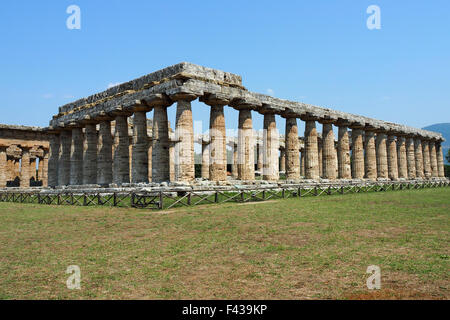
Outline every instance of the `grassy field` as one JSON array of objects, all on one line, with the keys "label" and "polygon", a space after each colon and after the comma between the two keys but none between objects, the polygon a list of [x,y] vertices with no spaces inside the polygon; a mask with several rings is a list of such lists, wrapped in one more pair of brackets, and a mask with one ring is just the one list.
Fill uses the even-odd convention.
[{"label": "grassy field", "polygon": [[[450,299],[450,280],[449,267],[450,245],[450,188],[330,196],[321,198],[289,199],[256,203],[209,205],[160,212],[120,208],[52,206],[0,203],[0,299],[285,299],[401,299]],[[366,286],[366,269],[370,264],[381,267],[381,290],[369,291]],[[66,286],[66,267],[77,264],[81,269],[81,290],[69,290]]]}]

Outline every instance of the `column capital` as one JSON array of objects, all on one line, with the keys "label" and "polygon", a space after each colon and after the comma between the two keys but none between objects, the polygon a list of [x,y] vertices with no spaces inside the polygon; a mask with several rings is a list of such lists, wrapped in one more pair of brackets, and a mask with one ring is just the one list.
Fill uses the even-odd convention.
[{"label": "column capital", "polygon": [[306,113],[301,115],[300,118],[303,121],[317,121],[321,118],[319,116],[308,112]]},{"label": "column capital", "polygon": [[215,94],[206,94],[200,97],[199,100],[207,105],[212,106],[224,106],[229,104],[230,102],[230,98],[226,95],[219,93]]},{"label": "column capital", "polygon": [[324,124],[335,124],[338,120],[338,118],[331,115],[326,115],[322,117],[318,120],[319,123]]},{"label": "column capital", "polygon": [[257,100],[253,98],[249,98],[245,97],[246,98],[239,97],[241,98],[235,98],[230,101],[229,105],[235,109],[238,110],[257,110],[259,106],[260,108],[263,104]]},{"label": "column capital", "polygon": [[174,102],[177,102],[181,100],[185,101],[190,102],[196,99],[197,99],[198,95],[193,92],[177,92],[169,95],[170,99]]}]

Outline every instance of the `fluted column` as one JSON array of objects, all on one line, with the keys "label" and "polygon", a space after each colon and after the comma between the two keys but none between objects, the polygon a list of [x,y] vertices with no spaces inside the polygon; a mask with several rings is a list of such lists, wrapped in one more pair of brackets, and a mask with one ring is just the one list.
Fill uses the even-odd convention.
[{"label": "fluted column", "polygon": [[301,177],[305,177],[305,169],[306,161],[305,154],[306,156],[305,148],[302,148],[300,158],[301,158],[300,171],[300,175]]},{"label": "fluted column", "polygon": [[132,172],[132,176],[131,178],[133,183],[149,183],[149,144],[147,128],[147,120],[146,111],[135,111],[133,117],[133,132],[132,155],[132,166],[131,164]]},{"label": "fluted column", "polygon": [[243,180],[255,180],[254,165],[254,151],[253,134],[252,121],[251,110],[246,108],[241,108],[239,111],[239,119],[238,142],[238,179]]},{"label": "fluted column", "polygon": [[0,146],[0,188],[5,188],[7,184],[7,176],[9,172],[8,168],[7,167],[7,155],[6,151],[7,147],[5,146]]},{"label": "fluted column", "polygon": [[424,172],[423,154],[422,141],[419,137],[414,140],[415,156],[416,178],[420,178],[422,179],[425,177]]},{"label": "fluted column", "polygon": [[[286,149],[282,147],[278,149],[280,154],[279,159],[279,170],[282,171],[286,172]],[[278,157],[277,155],[277,159],[278,161]]]},{"label": "fluted column", "polygon": [[71,165],[70,161],[71,155],[71,131],[67,130],[63,130],[60,134],[60,149],[58,165],[58,186],[65,186],[69,185],[70,181],[70,171]]},{"label": "fluted column", "polygon": [[99,123],[98,144],[98,149],[97,164],[98,168],[97,177],[97,183],[101,185],[107,185],[111,184],[113,180],[112,169],[112,141],[111,124],[109,120],[104,120]]},{"label": "fluted column", "polygon": [[408,177],[407,161],[406,144],[406,140],[404,136],[398,136],[397,139],[397,147],[398,167],[398,177],[402,179],[407,179]]},{"label": "fluted column", "polygon": [[337,171],[336,170],[336,154],[334,133],[332,127],[332,123],[323,123],[323,131],[322,135],[323,147],[322,155],[323,163],[323,179],[335,180]]},{"label": "fluted column", "polygon": [[191,101],[196,97],[184,96],[171,97],[177,103],[175,134],[175,138],[177,142],[175,145],[175,177],[176,181],[189,182],[195,179],[194,145],[193,123],[192,116]]},{"label": "fluted column", "polygon": [[152,138],[149,137],[148,142],[148,147],[147,151],[148,157],[148,180],[149,182],[153,182],[152,173],[152,144],[153,146]]},{"label": "fluted column", "polygon": [[97,149],[98,137],[96,128],[96,124],[90,123],[85,125],[84,143],[83,162],[83,184],[89,185],[97,183]]},{"label": "fluted column", "polygon": [[387,139],[388,147],[387,145],[388,161],[388,177],[392,180],[398,180],[398,163],[397,150],[396,137],[393,135],[389,135]]},{"label": "fluted column", "polygon": [[30,179],[35,182],[37,181],[36,170],[37,163],[37,159],[35,155],[30,155]]},{"label": "fluted column", "polygon": [[436,144],[437,161],[438,171],[438,175],[440,178],[444,178],[445,176],[444,162],[443,149],[440,141],[437,141]]},{"label": "fluted column", "polygon": [[[276,126],[275,114],[269,113],[265,113],[264,116],[263,146],[264,153],[263,154],[263,179],[268,180],[275,181],[279,179],[279,158],[278,159],[279,149],[279,135]],[[280,160],[282,162],[282,166],[284,161]]]},{"label": "fluted column", "polygon": [[233,158],[232,173],[232,177],[235,179],[239,178],[238,177],[238,147],[237,143],[233,143]]},{"label": "fluted column", "polygon": [[129,153],[130,155],[129,146],[129,137],[127,116],[120,115],[115,118],[114,149],[113,182],[118,185],[126,183],[130,183],[130,170],[129,163],[130,165]]},{"label": "fluted column", "polygon": [[422,140],[422,149],[423,159],[424,175],[426,179],[430,179],[432,174],[431,171],[430,151],[429,148],[429,141],[427,140]]},{"label": "fluted column", "polygon": [[435,178],[439,177],[438,167],[436,149],[436,144],[434,140],[433,140],[429,142],[430,161],[431,169],[431,174],[433,178]]},{"label": "fluted column", "polygon": [[170,174],[170,167],[171,163],[170,161],[169,129],[168,127],[167,106],[154,106],[153,125],[152,148],[152,182],[160,183],[166,181],[171,181]]},{"label": "fluted column", "polygon": [[170,165],[169,169],[170,175],[170,181],[172,182],[176,181],[175,174],[175,142],[170,142],[169,147],[169,161]]},{"label": "fluted column", "polygon": [[357,128],[353,128],[352,131],[352,179],[364,179],[364,158],[363,135],[363,130]]},{"label": "fluted column", "polygon": [[388,170],[387,149],[387,144],[386,142],[387,138],[386,134],[382,132],[378,132],[377,134],[376,141],[376,145],[377,167],[377,174],[378,178],[385,179],[389,178],[388,177]]},{"label": "fluted column", "polygon": [[365,130],[365,141],[364,145],[365,149],[364,157],[365,171],[365,178],[372,180],[376,180],[378,176],[377,175],[376,151],[375,132],[371,130]]},{"label": "fluted column", "polygon": [[318,155],[319,173],[319,177],[323,178],[323,144],[322,137],[318,135],[317,139],[318,143]]},{"label": "fluted column", "polygon": [[257,163],[257,167],[256,165],[257,171],[259,171],[261,176],[262,176],[263,172],[264,151],[263,143],[262,143],[259,141],[257,141],[256,146],[257,152],[256,150]]},{"label": "fluted column", "polygon": [[318,145],[318,141],[316,128],[316,124],[315,120],[306,120],[305,129],[305,153],[306,151],[305,158],[305,175],[306,179],[312,179],[317,180],[320,178],[319,173],[319,164]]},{"label": "fluted column", "polygon": [[58,169],[59,159],[60,139],[59,134],[53,133],[49,135],[49,149],[48,172],[48,186],[50,187],[54,187],[58,185]]},{"label": "fluted column", "polygon": [[71,137],[72,137],[71,145],[70,158],[70,185],[83,185],[83,137],[82,128],[73,128]]},{"label": "fluted column", "polygon": [[20,182],[20,187],[22,188],[26,188],[30,187],[30,148],[28,147],[22,147],[21,171]]},{"label": "fluted column", "polygon": [[350,146],[348,130],[348,126],[340,125],[338,131],[338,146],[337,150],[338,154],[338,179],[351,179],[350,151]]},{"label": "fluted column", "polygon": [[416,177],[415,155],[414,150],[414,140],[411,136],[406,139],[406,149],[407,165],[408,179],[415,179]]},{"label": "fluted column", "polygon": [[45,149],[44,150],[44,154],[42,158],[42,161],[39,162],[39,167],[42,167],[41,176],[39,177],[42,182],[42,186],[44,187],[48,187],[48,180],[49,160],[49,150]]},{"label": "fluted column", "polygon": [[41,181],[42,183],[43,171],[43,157],[38,157],[39,161],[38,162],[38,166],[37,181]]},{"label": "fluted column", "polygon": [[202,143],[202,156],[201,173],[201,177],[206,180],[209,180],[210,178],[210,143]]},{"label": "fluted column", "polygon": [[227,177],[227,164],[226,141],[226,132],[224,112],[224,105],[212,105],[210,113],[210,128],[209,132],[210,138],[210,149],[209,172],[209,179],[212,181],[226,181]]},{"label": "fluted column", "polygon": [[286,179],[291,180],[295,180],[300,179],[300,164],[299,147],[298,132],[297,119],[294,117],[287,117],[286,120],[285,139],[286,161]]}]

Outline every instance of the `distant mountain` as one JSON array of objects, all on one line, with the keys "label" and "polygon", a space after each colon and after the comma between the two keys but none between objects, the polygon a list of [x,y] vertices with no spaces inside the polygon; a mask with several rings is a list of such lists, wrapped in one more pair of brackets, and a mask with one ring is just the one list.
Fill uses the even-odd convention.
[{"label": "distant mountain", "polygon": [[450,123],[441,123],[439,124],[435,124],[422,128],[425,130],[427,130],[441,133],[445,139],[446,140],[443,144],[443,146],[444,158],[450,148]]}]

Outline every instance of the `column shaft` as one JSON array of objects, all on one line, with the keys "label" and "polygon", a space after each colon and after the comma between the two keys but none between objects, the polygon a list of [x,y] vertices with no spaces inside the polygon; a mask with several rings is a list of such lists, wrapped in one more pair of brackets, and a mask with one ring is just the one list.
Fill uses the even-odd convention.
[{"label": "column shaft", "polygon": [[353,129],[352,132],[352,179],[364,179],[364,159],[363,136],[363,130],[359,129]]},{"label": "column shaft", "polygon": [[258,170],[261,176],[263,174],[263,170],[264,152],[264,148],[263,143],[260,143],[259,140],[256,144],[257,152],[256,151],[257,163],[257,172]]},{"label": "column shaft", "polygon": [[132,155],[131,163],[132,173],[131,178],[133,183],[149,183],[149,143],[147,129],[147,119],[145,111],[135,111],[133,118],[133,132]]},{"label": "column shaft", "polygon": [[130,183],[130,169],[129,165],[130,163],[129,154],[130,156],[129,143],[128,122],[126,116],[117,116],[115,119],[114,149],[114,157],[113,178],[113,182],[118,185],[126,183]]},{"label": "column shaft", "polygon": [[49,162],[49,150],[44,150],[44,155],[42,159],[43,160],[39,162],[39,167],[43,166],[42,167],[42,176],[40,176],[40,180],[42,181],[42,185],[43,187],[47,187],[49,186],[48,181]]},{"label": "column shaft", "polygon": [[310,179],[319,180],[319,169],[318,146],[316,125],[314,120],[306,120],[305,131],[305,175],[306,179]]},{"label": "column shaft", "polygon": [[416,177],[415,155],[414,152],[414,139],[410,137],[409,136],[406,140],[406,149],[407,163],[408,179],[415,179]]},{"label": "column shaft", "polygon": [[439,177],[438,167],[436,149],[436,145],[435,141],[430,141],[429,144],[430,159],[431,169],[431,174],[433,178],[435,178]]},{"label": "column shaft", "polygon": [[238,145],[235,143],[233,143],[233,158],[232,173],[232,177],[235,179],[239,178],[238,177]]},{"label": "column shaft", "polygon": [[297,119],[292,117],[286,119],[285,142],[286,158],[286,179],[293,180],[300,179],[300,166],[299,147],[298,132]]},{"label": "column shaft", "polygon": [[[279,161],[279,170],[282,171],[286,172],[286,149],[284,148],[279,148],[279,154],[280,152]],[[278,160],[278,149],[277,151],[277,162]]]},{"label": "column shaft", "polygon": [[365,161],[364,159],[365,167],[365,178],[372,180],[376,180],[377,178],[377,169],[376,156],[376,152],[375,133],[372,131],[365,131]]},{"label": "column shaft", "polygon": [[264,152],[263,165],[263,179],[268,180],[275,181],[279,179],[279,160],[278,156],[279,150],[279,136],[278,131],[276,127],[275,114],[264,114],[263,148]]},{"label": "column shaft", "polygon": [[398,180],[398,163],[397,150],[396,137],[392,135],[389,135],[387,139],[388,147],[387,145],[388,161],[388,175],[391,180]]},{"label": "column shaft", "polygon": [[97,132],[95,124],[87,124],[85,127],[84,143],[83,162],[83,184],[97,184],[97,145],[98,139]]},{"label": "column shaft", "polygon": [[226,140],[226,131],[225,124],[224,111],[223,106],[218,106],[212,105],[210,112],[210,128],[209,132],[210,138],[210,150],[209,173],[209,179],[212,181],[226,181],[227,177],[227,163]]},{"label": "column shaft", "polygon": [[97,174],[97,183],[101,185],[107,185],[111,184],[113,180],[112,175],[112,140],[111,125],[110,121],[101,121],[99,125],[98,142],[98,148],[97,165],[98,169]]},{"label": "column shaft", "polygon": [[201,173],[201,177],[206,180],[209,180],[210,178],[210,144],[208,143],[202,143],[202,156]]},{"label": "column shaft", "polygon": [[239,112],[239,121],[238,144],[238,179],[243,180],[255,180],[254,165],[254,153],[253,132],[252,123],[251,110],[245,109],[240,109]]},{"label": "column shaft", "polygon": [[22,188],[26,188],[30,187],[30,152],[29,148],[23,146],[22,151],[21,168],[20,187]]},{"label": "column shaft", "polygon": [[331,180],[335,180],[337,171],[336,170],[336,154],[334,133],[332,127],[332,123],[323,123],[323,131],[322,135],[323,139],[323,150],[322,154],[323,160],[323,178]]},{"label": "column shaft", "polygon": [[7,184],[7,177],[9,173],[9,169],[7,165],[8,161],[7,160],[6,146],[1,146],[0,149],[0,188],[5,188]]},{"label": "column shaft", "polygon": [[387,138],[386,134],[379,132],[380,133],[377,133],[376,141],[376,145],[377,167],[377,174],[378,178],[387,179],[388,177],[388,169],[387,150],[387,146],[386,142]]},{"label": "column shaft", "polygon": [[191,102],[186,100],[178,100],[177,105],[176,120],[175,137],[177,142],[175,146],[175,179],[178,181],[189,182],[195,179],[194,147],[193,122],[192,117]]},{"label": "column shaft", "polygon": [[348,130],[346,126],[340,126],[338,132],[338,175],[339,179],[351,179],[350,153],[350,146],[349,139]]},{"label": "column shaft", "polygon": [[71,131],[63,130],[60,134],[60,149],[58,165],[58,186],[65,186],[69,185],[70,181],[70,170],[71,164],[70,166],[71,144]]},{"label": "column shaft", "polygon": [[407,154],[406,151],[406,141],[405,137],[401,136],[397,136],[397,146],[398,166],[398,174],[399,178],[406,179],[408,178]]},{"label": "column shaft", "polygon": [[70,185],[83,185],[83,134],[81,128],[74,128],[71,135],[72,139],[71,143],[70,160]]},{"label": "column shaft", "polygon": [[430,152],[429,147],[429,142],[423,139],[422,144],[423,163],[424,171],[424,175],[426,179],[430,179],[432,175],[431,170]]},{"label": "column shaft", "polygon": [[166,181],[171,181],[170,172],[170,167],[173,162],[170,162],[169,145],[169,133],[167,112],[167,108],[163,106],[155,106],[154,109],[153,121],[152,160],[152,182],[160,183]]},{"label": "column shaft", "polygon": [[59,169],[58,171],[60,144],[60,139],[59,134],[51,134],[49,137],[49,149],[48,172],[48,186],[53,187],[57,186],[58,184],[58,175]]},{"label": "column shaft", "polygon": [[436,142],[437,163],[438,169],[438,175],[440,178],[444,178],[445,176],[444,160],[443,153],[443,149],[441,143],[442,142]]},{"label": "column shaft", "polygon": [[301,177],[305,177],[305,167],[306,161],[305,154],[306,156],[305,148],[303,148],[301,152],[300,158],[301,156],[300,171],[300,175]]},{"label": "column shaft", "polygon": [[414,143],[415,153],[415,158],[416,176],[417,178],[421,178],[423,179],[425,177],[424,172],[423,153],[422,142],[420,138],[416,138]]}]

